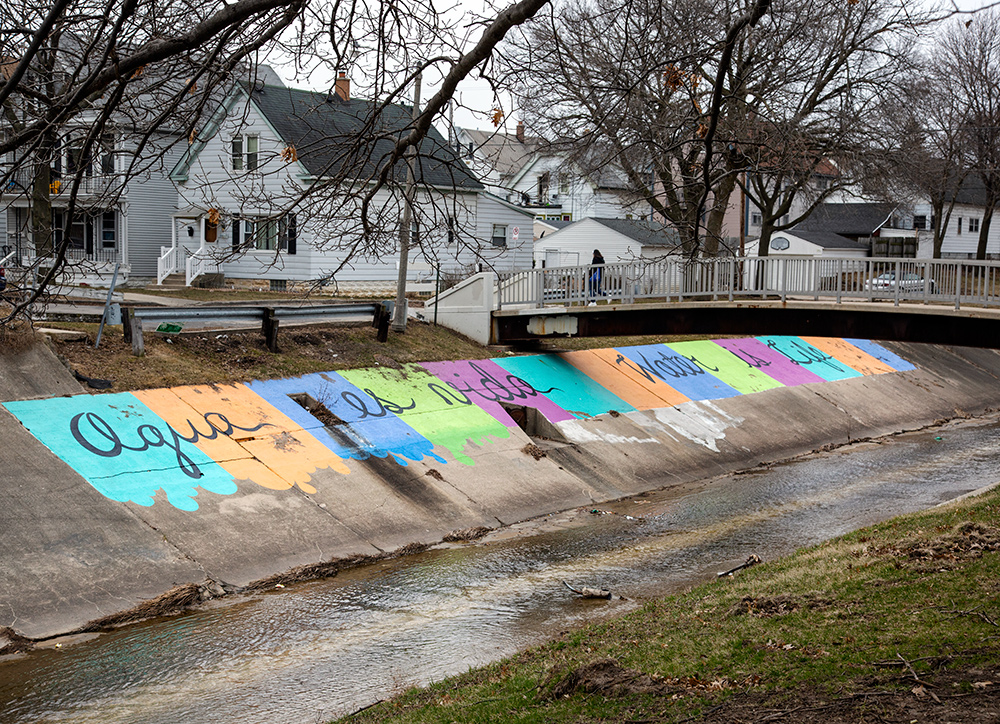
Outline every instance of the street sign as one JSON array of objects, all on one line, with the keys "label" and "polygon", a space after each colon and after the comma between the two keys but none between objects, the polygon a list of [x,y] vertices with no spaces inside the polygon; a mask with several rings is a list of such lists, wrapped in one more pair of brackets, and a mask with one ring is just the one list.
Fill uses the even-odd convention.
[{"label": "street sign", "polygon": [[513,240],[517,241],[519,234],[519,227],[515,226],[512,231],[513,237],[512,235]]}]

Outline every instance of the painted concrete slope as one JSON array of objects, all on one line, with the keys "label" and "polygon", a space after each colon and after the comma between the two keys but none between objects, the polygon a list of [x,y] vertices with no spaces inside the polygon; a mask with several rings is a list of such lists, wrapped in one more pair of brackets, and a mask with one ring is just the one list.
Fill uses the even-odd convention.
[{"label": "painted concrete slope", "polygon": [[910,346],[824,338],[762,337],[461,361],[320,373],[289,379],[5,402],[0,408],[3,479],[0,495],[0,624],[34,639],[54,635],[136,605],[180,583],[211,581],[240,586],[303,565],[438,541],[453,531],[499,525],[730,471],[832,445],[1000,406],[1000,355],[992,351]]}]

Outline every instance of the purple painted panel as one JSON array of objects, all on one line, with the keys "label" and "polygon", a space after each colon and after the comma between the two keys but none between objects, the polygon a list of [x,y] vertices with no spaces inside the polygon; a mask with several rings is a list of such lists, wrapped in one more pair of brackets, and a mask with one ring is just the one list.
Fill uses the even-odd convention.
[{"label": "purple painted panel", "polygon": [[795,364],[786,357],[754,338],[732,339],[715,340],[715,343],[728,350],[749,365],[758,369],[787,386],[818,382],[824,382],[823,378]]},{"label": "purple painted panel", "polygon": [[421,366],[448,386],[466,395],[478,406],[509,427],[517,427],[516,423],[504,409],[503,404],[536,408],[551,422],[576,419],[573,415],[546,398],[543,391],[536,390],[530,383],[508,372],[490,360],[465,360],[461,361],[425,362]]}]

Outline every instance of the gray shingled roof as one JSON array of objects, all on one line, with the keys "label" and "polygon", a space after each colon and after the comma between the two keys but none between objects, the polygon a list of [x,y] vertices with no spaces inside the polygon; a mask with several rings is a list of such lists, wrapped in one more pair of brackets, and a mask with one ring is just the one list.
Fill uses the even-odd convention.
[{"label": "gray shingled roof", "polygon": [[538,139],[526,138],[525,142],[519,141],[515,135],[471,129],[463,129],[478,151],[499,174],[505,179],[514,175],[533,157],[538,145]]},{"label": "gray shingled roof", "polygon": [[816,231],[802,231],[797,227],[789,232],[784,232],[809,242],[826,249],[867,250],[870,248],[870,243],[864,242],[856,241],[832,232]]},{"label": "gray shingled roof", "polygon": [[654,246],[674,248],[679,248],[681,244],[679,236],[675,229],[658,223],[645,220],[604,218],[593,218],[591,220],[628,237],[638,242],[643,246]]},{"label": "gray shingled roof", "polygon": [[[251,99],[285,142],[295,147],[298,159],[313,176],[319,177],[335,175],[345,168],[350,169],[350,177],[363,180],[372,177],[390,155],[397,139],[411,122],[412,108],[395,104],[384,107],[378,114],[376,102],[360,99],[344,100],[335,95],[275,86],[259,86],[251,91]],[[482,184],[472,175],[433,126],[418,147],[418,183],[442,187],[453,187],[470,190],[482,190]],[[406,165],[399,161],[394,170],[395,181],[402,183],[406,176]]]},{"label": "gray shingled roof", "polygon": [[896,207],[889,203],[877,203],[860,202],[856,203],[826,203],[818,205],[808,217],[791,229],[791,233],[806,239],[800,232],[828,232],[848,237],[865,237],[870,236],[887,222]]}]

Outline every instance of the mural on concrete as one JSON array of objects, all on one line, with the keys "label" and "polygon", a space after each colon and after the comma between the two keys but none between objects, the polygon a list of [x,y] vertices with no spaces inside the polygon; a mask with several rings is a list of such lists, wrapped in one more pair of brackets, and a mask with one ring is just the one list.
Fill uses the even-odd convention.
[{"label": "mural on concrete", "polygon": [[[295,378],[230,385],[210,385],[3,403],[4,409],[107,499],[149,506],[159,499],[182,511],[197,511],[200,502],[255,489],[316,493],[318,471],[350,475],[348,462],[390,457],[401,465],[422,461],[474,465],[477,451],[516,433],[511,408],[533,408],[552,425],[583,430],[577,420],[610,412],[627,413],[652,409],[656,416],[635,417],[643,425],[672,424],[674,412],[689,420],[725,415],[707,402],[787,386],[826,382],[914,369],[914,365],[875,343],[866,340],[765,336],[756,338],[695,341],[554,354],[431,363],[311,374]],[[710,430],[703,444],[713,447],[721,432]],[[629,441],[597,436],[608,443]]]}]

